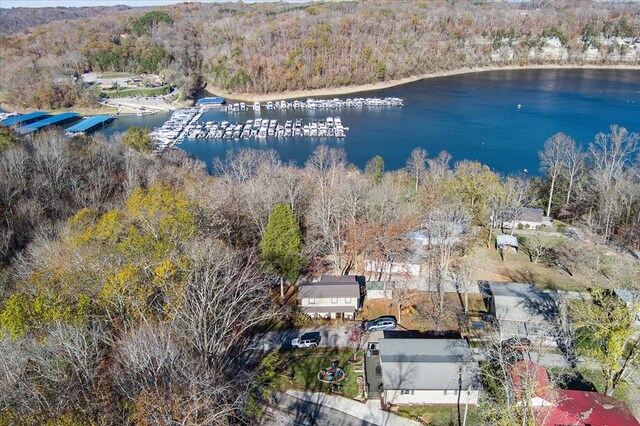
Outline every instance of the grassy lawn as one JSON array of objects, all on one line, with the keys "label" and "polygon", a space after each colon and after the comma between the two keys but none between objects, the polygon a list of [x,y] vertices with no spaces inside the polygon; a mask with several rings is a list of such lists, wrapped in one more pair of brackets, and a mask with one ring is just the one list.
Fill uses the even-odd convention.
[{"label": "grassy lawn", "polygon": [[575,291],[584,291],[586,281],[577,276],[571,276],[564,271],[554,268],[552,268],[540,263],[534,264],[522,250],[519,254],[512,253],[508,253],[506,258],[503,262],[500,255],[495,249],[483,247],[478,250],[478,255],[482,258],[481,267],[477,272],[476,279],[492,281],[501,281],[525,283],[534,283],[543,289],[553,289]]},{"label": "grassy lawn", "polygon": [[281,391],[293,389],[317,392],[331,392],[331,385],[318,380],[317,375],[320,370],[331,367],[334,359],[339,359],[338,366],[345,371],[347,378],[343,380],[341,389],[336,393],[352,399],[358,395],[357,377],[364,374],[354,372],[353,365],[347,362],[354,352],[347,350],[339,350],[332,348],[320,348],[316,349],[302,349],[285,352],[282,366],[283,370],[276,380],[275,387]]},{"label": "grassy lawn", "polygon": [[[458,419],[457,406],[453,405],[412,405],[399,407],[398,414],[402,416],[420,421],[428,425],[458,425]],[[477,425],[482,423],[477,407],[473,406],[469,406],[467,416],[467,420],[466,424],[471,425]],[[461,405],[460,409],[461,421],[464,415],[464,405]]]}]

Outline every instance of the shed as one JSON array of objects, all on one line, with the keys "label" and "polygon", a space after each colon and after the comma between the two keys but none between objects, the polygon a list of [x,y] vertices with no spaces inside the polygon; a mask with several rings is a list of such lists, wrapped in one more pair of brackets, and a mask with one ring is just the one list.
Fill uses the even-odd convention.
[{"label": "shed", "polygon": [[496,249],[503,252],[506,250],[510,250],[517,254],[519,247],[517,236],[509,235],[502,234],[497,236],[496,241]]}]

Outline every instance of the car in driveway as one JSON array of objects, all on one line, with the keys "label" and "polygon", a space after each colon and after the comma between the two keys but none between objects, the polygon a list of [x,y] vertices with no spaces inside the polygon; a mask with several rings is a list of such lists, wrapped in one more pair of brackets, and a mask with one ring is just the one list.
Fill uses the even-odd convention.
[{"label": "car in driveway", "polygon": [[321,340],[320,332],[309,332],[291,340],[291,346],[294,348],[314,348],[318,346]]},{"label": "car in driveway", "polygon": [[363,327],[365,331],[374,331],[393,330],[397,328],[397,321],[395,317],[391,316],[384,316],[373,320],[364,322]]},{"label": "car in driveway", "polygon": [[511,350],[516,351],[527,351],[531,349],[532,345],[531,341],[527,338],[523,337],[513,337],[500,342],[503,349]]}]

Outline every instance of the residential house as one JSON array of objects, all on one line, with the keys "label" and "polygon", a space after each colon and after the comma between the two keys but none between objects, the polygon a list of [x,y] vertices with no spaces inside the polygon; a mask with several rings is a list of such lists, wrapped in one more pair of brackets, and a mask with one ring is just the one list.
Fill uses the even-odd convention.
[{"label": "residential house", "polygon": [[542,291],[533,284],[510,283],[500,282],[489,282],[484,287],[485,299],[489,313],[493,315],[501,333],[503,339],[514,337],[542,338],[552,340],[560,335],[560,300],[554,293]]},{"label": "residential house", "polygon": [[[407,404],[462,404],[477,405],[480,389],[479,369],[467,341],[458,336],[457,338],[441,338],[437,336],[403,338],[403,333],[413,337],[414,333],[398,332],[385,332],[385,337],[378,342],[380,382],[379,391],[385,403],[394,405]],[[368,370],[365,374],[375,374]]]},{"label": "residential house", "polygon": [[503,219],[502,224],[503,229],[521,228],[526,229],[538,229],[543,226],[552,226],[551,218],[544,216],[544,211],[540,208],[530,208],[526,207],[518,208],[513,207],[506,209]]},{"label": "residential house", "polygon": [[349,275],[326,275],[321,277],[319,281],[313,282],[306,282],[299,285],[298,290],[298,298],[301,311],[313,318],[342,319],[354,319],[356,312],[362,308],[362,296],[361,288],[364,288],[364,277]]}]

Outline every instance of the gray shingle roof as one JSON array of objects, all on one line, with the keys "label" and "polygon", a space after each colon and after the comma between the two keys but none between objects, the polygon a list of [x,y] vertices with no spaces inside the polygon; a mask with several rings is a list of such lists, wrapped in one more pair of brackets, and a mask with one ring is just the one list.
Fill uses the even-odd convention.
[{"label": "gray shingle roof", "polygon": [[334,306],[305,306],[301,307],[301,311],[308,314],[315,313],[354,313],[356,309],[354,306],[336,305]]},{"label": "gray shingle roof", "polygon": [[541,290],[532,284],[490,282],[489,287],[492,294],[496,317],[503,332],[522,335],[533,334],[539,334],[553,328],[557,321],[559,313],[558,301],[550,294]]},{"label": "gray shingle roof", "polygon": [[401,339],[385,338],[380,340],[380,357],[382,369],[383,382],[385,389],[430,390],[455,390],[459,388],[459,377],[462,370],[462,388],[466,389],[471,385],[472,389],[478,388],[477,375],[477,363],[473,362],[472,354],[467,342],[462,339]]},{"label": "gray shingle roof", "polygon": [[351,297],[356,298],[360,297],[360,287],[355,276],[323,276],[320,281],[314,282],[306,282],[299,285],[298,292],[298,299],[307,298]]}]

